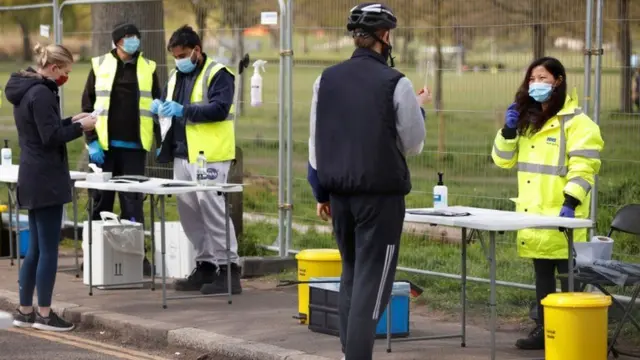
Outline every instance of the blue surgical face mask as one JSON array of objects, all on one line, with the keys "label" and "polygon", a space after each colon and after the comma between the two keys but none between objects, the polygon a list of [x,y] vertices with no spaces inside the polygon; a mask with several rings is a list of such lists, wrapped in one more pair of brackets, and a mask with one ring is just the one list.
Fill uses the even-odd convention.
[{"label": "blue surgical face mask", "polygon": [[546,102],[550,97],[553,91],[553,87],[552,84],[540,82],[530,83],[528,92],[530,97],[531,97],[536,101],[540,103]]},{"label": "blue surgical face mask", "polygon": [[140,40],[136,37],[129,37],[124,39],[122,48],[126,53],[131,55],[136,53],[138,50],[140,46]]},{"label": "blue surgical face mask", "polygon": [[187,57],[180,59],[175,59],[175,63],[178,70],[183,73],[191,73],[196,67],[196,62],[194,62],[191,58],[193,55],[193,49],[191,53],[188,57]]}]

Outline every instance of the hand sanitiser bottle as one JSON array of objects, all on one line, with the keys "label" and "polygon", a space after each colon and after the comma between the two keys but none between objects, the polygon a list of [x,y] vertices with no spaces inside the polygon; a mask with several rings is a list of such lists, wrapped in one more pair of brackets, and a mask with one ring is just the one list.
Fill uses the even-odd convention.
[{"label": "hand sanitiser bottle", "polygon": [[438,171],[438,181],[437,185],[433,189],[433,206],[435,209],[446,208],[448,205],[448,188],[444,185],[443,180],[443,173]]},{"label": "hand sanitiser bottle", "polygon": [[0,151],[1,161],[1,166],[11,166],[12,164],[12,151],[8,144],[9,140],[5,138],[4,143],[4,148]]}]

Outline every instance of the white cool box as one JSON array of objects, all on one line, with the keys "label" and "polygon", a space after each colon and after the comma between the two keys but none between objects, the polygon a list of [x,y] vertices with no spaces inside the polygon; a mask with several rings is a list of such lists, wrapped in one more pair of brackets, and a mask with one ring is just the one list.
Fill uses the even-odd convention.
[{"label": "white cool box", "polygon": [[[118,219],[116,215],[108,212],[101,212],[102,221],[92,221],[92,282],[98,289],[106,289],[102,285],[107,285],[114,289],[114,285],[139,282],[143,282],[144,232],[142,224]],[[89,285],[89,274],[88,223],[86,220],[83,224],[83,244],[82,242],[84,268],[83,273],[83,281],[85,285]],[[118,288],[141,288],[144,284],[124,285]]]},{"label": "white cool box", "polygon": [[[196,265],[195,258],[195,252],[191,243],[186,236],[180,222],[165,222],[165,234],[166,248],[165,252],[166,268],[166,278],[186,278],[192,272]],[[161,267],[162,263],[161,252],[161,230],[160,223],[156,222],[154,226],[155,238],[155,251],[156,275],[161,276]]]},{"label": "white cool box", "polygon": [[[110,216],[102,221],[93,221],[92,225],[93,263],[93,284],[100,285],[108,285],[113,289],[118,288],[113,285],[143,281],[144,232],[141,224],[123,220],[118,222],[117,218]],[[179,222],[165,222],[166,253],[166,278],[185,278],[195,269],[195,252]],[[161,276],[161,239],[160,222],[155,222],[155,249],[156,275]],[[88,221],[83,223],[84,284],[89,285],[88,258]],[[124,285],[119,288],[139,288],[144,285]],[[105,287],[96,286],[101,290]]]}]

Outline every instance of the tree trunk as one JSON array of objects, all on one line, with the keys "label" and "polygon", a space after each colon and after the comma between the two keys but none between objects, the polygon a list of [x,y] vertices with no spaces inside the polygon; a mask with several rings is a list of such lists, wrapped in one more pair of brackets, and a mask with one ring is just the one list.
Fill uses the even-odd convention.
[{"label": "tree trunk", "polygon": [[166,64],[167,54],[165,41],[163,4],[159,1],[155,2],[138,2],[103,4],[92,4],[93,39],[92,44],[92,52],[95,57],[112,50],[112,40],[111,33],[114,26],[123,22],[130,22],[136,25],[141,33],[141,47],[145,57],[154,60],[158,65],[157,72],[161,85],[167,81],[167,73]]},{"label": "tree trunk", "polygon": [[22,34],[23,50],[23,60],[26,62],[31,62],[33,59],[33,54],[28,26],[25,20],[17,19],[18,26],[19,26]]},{"label": "tree trunk", "polygon": [[243,112],[245,107],[244,94],[246,73],[241,76],[238,71],[238,67],[239,61],[243,58],[245,49],[245,43],[244,38],[243,29],[239,29],[234,32],[234,43],[235,43],[231,68],[239,79],[238,84],[238,88],[234,90],[237,92],[238,106],[239,106],[235,111],[237,112],[237,116],[240,116]]},{"label": "tree trunk", "polygon": [[631,34],[629,20],[629,0],[618,0],[618,24],[619,28],[618,35],[618,47],[620,52],[621,62],[621,70],[620,74],[621,78],[621,85],[620,89],[621,93],[620,100],[621,98],[620,108],[621,112],[626,113],[632,112],[632,100],[631,96],[632,84],[632,72],[630,60],[631,60],[632,47]]},{"label": "tree trunk", "polygon": [[[95,57],[112,50],[112,38],[111,33],[114,26],[123,22],[129,22],[135,24],[141,32],[141,49],[146,58],[153,60],[157,63],[156,71],[161,87],[167,82],[167,53],[165,41],[164,20],[164,12],[162,1],[138,2],[103,4],[92,4],[93,43],[92,52]],[[156,165],[155,158],[155,149],[149,152],[147,164],[147,175],[160,177],[171,176],[171,171],[166,171],[169,167]],[[149,169],[154,169],[153,174],[149,173]]]},{"label": "tree trunk", "polygon": [[545,56],[546,28],[546,26],[543,22],[545,18],[543,12],[541,1],[535,0],[537,1],[533,1],[533,15],[534,23],[532,31],[532,39],[533,55],[535,59]]},{"label": "tree trunk", "polygon": [[196,6],[195,9],[196,25],[198,29],[198,33],[201,40],[204,43],[205,34],[207,26],[208,11],[209,10],[202,6]]}]

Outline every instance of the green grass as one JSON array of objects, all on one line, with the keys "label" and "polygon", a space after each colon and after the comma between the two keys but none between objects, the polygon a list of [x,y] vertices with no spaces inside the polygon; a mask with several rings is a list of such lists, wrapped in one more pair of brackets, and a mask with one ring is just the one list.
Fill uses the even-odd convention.
[{"label": "green grass", "polygon": [[[438,171],[443,171],[450,194],[449,203],[501,209],[514,209],[508,198],[517,196],[515,172],[498,169],[492,165],[489,155],[493,138],[502,123],[502,115],[521,79],[521,70],[529,59],[529,54],[505,53],[500,56],[509,67],[509,71],[496,73],[465,73],[461,77],[450,71],[444,74],[444,111],[440,121],[431,107],[427,109],[427,137],[424,153],[409,160],[413,181],[413,191],[407,198],[408,207],[425,207],[431,204],[431,191]],[[602,78],[601,126],[605,144],[599,188],[598,233],[605,232],[616,209],[623,204],[640,201],[640,181],[637,175],[640,170],[637,158],[640,148],[637,137],[640,132],[640,116],[618,113],[620,78],[618,73],[606,70]],[[244,190],[244,207],[246,212],[274,215],[278,212],[278,64],[270,61],[264,76],[264,106],[252,109],[248,104],[237,125],[238,142],[244,152],[245,183],[252,184]],[[312,84],[322,70],[322,66],[312,66],[315,60],[334,61],[347,56],[350,50],[304,53],[297,48],[293,79],[293,194],[295,222],[316,224],[314,200],[305,179],[307,157],[308,115]],[[400,262],[402,266],[439,272],[460,273],[459,246],[439,242],[424,236],[406,234],[403,241]],[[426,287],[425,303],[432,308],[454,312],[459,306],[459,284],[455,281],[440,278],[403,274]],[[517,257],[513,236],[504,236],[498,243],[498,279],[532,284],[532,268],[530,263]],[[507,318],[522,318],[529,309],[524,305],[533,299],[533,292],[507,288],[499,288],[500,313]],[[80,110],[80,97],[89,68],[88,63],[75,64],[69,83],[65,87],[65,114],[72,115]],[[271,244],[276,236],[275,226],[248,224],[246,229],[246,255],[257,251],[255,244]],[[580,69],[582,57],[574,54],[556,53],[572,70],[567,79],[571,87],[576,87],[582,98],[583,76]],[[294,248],[335,247],[330,236],[312,233],[303,234],[294,232]],[[488,267],[479,244],[475,242],[469,249],[469,276],[488,277]],[[639,262],[640,248],[634,238],[616,237],[616,257]],[[0,112],[0,135],[11,140],[17,157],[11,106],[5,100]],[[489,287],[483,284],[471,284],[469,290],[471,304],[484,312]],[[418,87],[423,83],[423,76],[413,68],[399,67]],[[72,166],[81,154],[82,140],[69,144]],[[0,85],[5,83],[15,64],[0,63]],[[277,59],[277,52],[266,47],[261,53],[252,54],[253,58]],[[442,154],[438,150],[438,131],[444,134],[444,148]],[[485,61],[487,57],[481,53],[472,56],[471,61]],[[169,205],[169,218],[176,219],[175,206]],[[614,63],[608,57],[604,65]],[[248,87],[244,97],[249,99]]]}]

